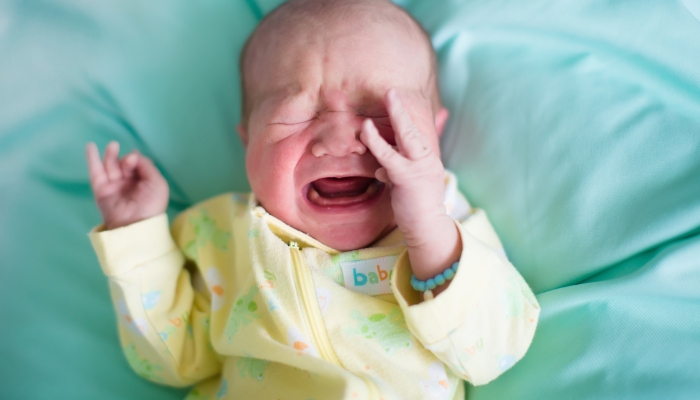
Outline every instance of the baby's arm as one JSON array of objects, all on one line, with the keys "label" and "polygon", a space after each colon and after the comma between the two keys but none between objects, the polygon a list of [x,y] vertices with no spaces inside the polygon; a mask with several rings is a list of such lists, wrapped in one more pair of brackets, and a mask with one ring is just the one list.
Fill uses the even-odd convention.
[{"label": "baby's arm", "polygon": [[456,225],[459,230],[463,248],[457,272],[449,288],[432,300],[422,302],[410,283],[410,265],[406,256],[398,260],[392,281],[394,292],[403,311],[408,327],[416,338],[459,376],[475,385],[485,384],[502,374],[525,355],[534,336],[540,312],[540,307],[534,295],[522,277],[505,256],[500,242],[483,210],[477,210],[472,216]]},{"label": "baby's arm", "polygon": [[[444,204],[444,181],[445,171],[439,156],[437,145],[437,134],[430,101],[420,94],[405,91],[401,93],[401,100],[396,90],[390,89],[385,97],[385,102],[398,148],[392,148],[380,134],[371,119],[365,121],[360,135],[362,142],[366,145],[382,166],[376,173],[376,178],[390,186],[392,207],[396,222],[405,239],[413,273],[419,280],[426,280],[440,274],[458,260],[462,251],[459,232],[453,221],[448,215]],[[436,295],[449,286],[448,281],[433,291]]]},{"label": "baby's arm", "polygon": [[[524,356],[533,338],[539,314],[539,306],[528,285],[505,257],[499,240],[483,211],[478,211],[466,220],[458,223],[449,217],[444,206],[444,170],[435,145],[428,138],[437,136],[432,124],[430,102],[420,95],[402,92],[401,100],[395,90],[389,90],[385,100],[398,146],[395,150],[382,138],[371,120],[366,121],[361,134],[362,140],[383,166],[377,173],[377,178],[391,185],[392,204],[397,224],[406,238],[407,254],[398,260],[392,280],[393,289],[406,318],[407,325],[422,344],[460,376],[476,385],[484,384],[494,379]],[[455,277],[434,291],[439,296],[424,302],[410,284],[411,273],[423,281],[442,272],[454,262],[460,262]]]},{"label": "baby's arm", "polygon": [[[109,144],[103,165],[95,146],[91,144],[87,148],[91,180],[95,197],[105,222],[105,227],[99,227],[91,233],[90,237],[102,267],[109,279],[110,289],[117,314],[120,338],[128,362],[139,375],[152,381],[177,386],[187,386],[219,373],[221,367],[220,360],[209,341],[209,325],[210,305],[203,290],[194,290],[189,272],[185,267],[186,260],[174,242],[169,230],[167,217],[164,213],[168,196],[167,183],[149,159],[135,152],[119,161],[117,144]],[[174,229],[185,234],[193,235],[183,216]]]}]

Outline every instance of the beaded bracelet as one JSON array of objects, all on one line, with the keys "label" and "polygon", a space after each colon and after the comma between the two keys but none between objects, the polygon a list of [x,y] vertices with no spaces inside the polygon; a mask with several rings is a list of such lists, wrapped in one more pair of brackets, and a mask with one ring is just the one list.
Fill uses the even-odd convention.
[{"label": "beaded bracelet", "polygon": [[424,281],[419,280],[413,273],[411,279],[411,286],[417,291],[423,292],[430,291],[443,284],[447,281],[452,279],[455,275],[458,267],[459,262],[455,262],[453,265],[434,277]]}]

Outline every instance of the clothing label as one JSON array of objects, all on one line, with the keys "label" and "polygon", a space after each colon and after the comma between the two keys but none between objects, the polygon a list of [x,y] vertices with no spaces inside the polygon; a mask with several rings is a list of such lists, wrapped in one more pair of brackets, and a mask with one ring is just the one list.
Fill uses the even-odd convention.
[{"label": "clothing label", "polygon": [[399,256],[387,256],[383,257],[364,260],[350,261],[340,263],[343,272],[345,287],[356,292],[368,295],[373,295],[388,294],[392,293],[390,283],[396,261]]}]

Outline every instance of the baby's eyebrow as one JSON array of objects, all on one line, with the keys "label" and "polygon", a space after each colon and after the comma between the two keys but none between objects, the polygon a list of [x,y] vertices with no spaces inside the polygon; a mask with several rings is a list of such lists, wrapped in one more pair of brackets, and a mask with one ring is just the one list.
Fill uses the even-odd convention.
[{"label": "baby's eyebrow", "polygon": [[305,101],[305,98],[308,98],[308,95],[305,95],[298,85],[291,84],[281,88],[272,90],[271,90],[261,96],[265,99],[263,102],[267,107],[271,106],[275,108],[282,106],[288,106],[300,102]]},{"label": "baby's eyebrow", "polygon": [[282,102],[292,98],[299,97],[303,97],[304,91],[301,84],[297,80],[292,82],[287,83],[274,87],[270,87],[262,93],[261,92],[262,97],[271,102]]}]

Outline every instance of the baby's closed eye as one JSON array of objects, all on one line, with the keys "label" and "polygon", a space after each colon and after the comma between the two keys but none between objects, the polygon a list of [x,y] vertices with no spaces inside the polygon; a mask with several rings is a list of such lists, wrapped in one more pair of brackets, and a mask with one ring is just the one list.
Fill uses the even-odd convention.
[{"label": "baby's closed eye", "polygon": [[365,118],[369,118],[372,119],[376,126],[377,125],[382,125],[390,127],[392,126],[391,123],[390,118],[387,116],[368,116]]},{"label": "baby's closed eye", "polygon": [[386,111],[375,111],[363,110],[361,109],[357,111],[357,115],[366,118],[372,119],[375,124],[380,124],[384,125],[391,126],[390,118]]},{"label": "baby's closed eye", "polygon": [[395,135],[389,116],[379,116],[363,115],[364,118],[368,118],[372,120],[378,131],[380,136],[386,140],[389,145],[395,146],[396,144]]},{"label": "baby's closed eye", "polygon": [[311,115],[304,115],[294,116],[280,117],[273,120],[269,125],[297,125],[310,122],[318,118],[319,114],[318,112]]}]

